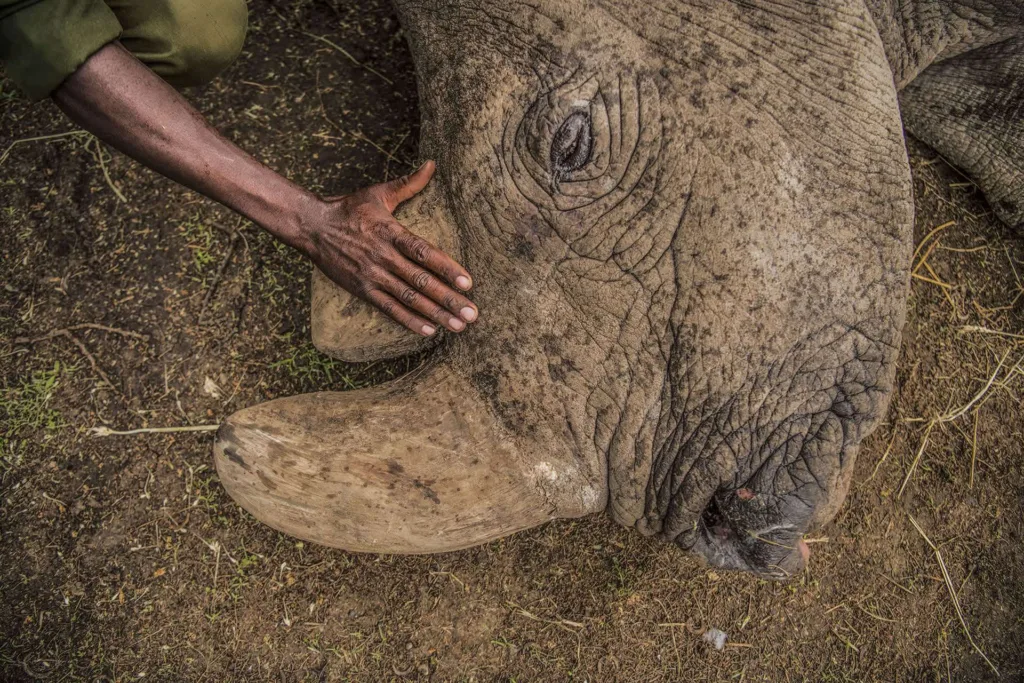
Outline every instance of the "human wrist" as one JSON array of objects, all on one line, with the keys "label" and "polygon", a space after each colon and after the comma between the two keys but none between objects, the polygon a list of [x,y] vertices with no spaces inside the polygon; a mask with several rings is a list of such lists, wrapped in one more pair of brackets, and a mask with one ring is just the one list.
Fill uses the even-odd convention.
[{"label": "human wrist", "polygon": [[315,250],[317,226],[321,225],[326,203],[315,194],[293,185],[285,191],[276,193],[265,204],[266,215],[260,218],[249,216],[255,222],[286,244],[308,255]]}]

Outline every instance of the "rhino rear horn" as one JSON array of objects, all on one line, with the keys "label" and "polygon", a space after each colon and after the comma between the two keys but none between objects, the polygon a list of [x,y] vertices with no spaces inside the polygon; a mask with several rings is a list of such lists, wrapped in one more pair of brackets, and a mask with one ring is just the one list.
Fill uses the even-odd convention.
[{"label": "rhino rear horn", "polygon": [[[346,362],[362,362],[401,357],[427,348],[436,343],[440,335],[427,338],[411,332],[363,300],[353,296],[330,280],[319,269],[314,268],[311,286],[311,332],[314,346],[323,353]],[[444,204],[436,179],[420,193],[400,206],[395,213],[396,219],[411,232],[423,238],[457,259],[459,253],[453,225]]]}]

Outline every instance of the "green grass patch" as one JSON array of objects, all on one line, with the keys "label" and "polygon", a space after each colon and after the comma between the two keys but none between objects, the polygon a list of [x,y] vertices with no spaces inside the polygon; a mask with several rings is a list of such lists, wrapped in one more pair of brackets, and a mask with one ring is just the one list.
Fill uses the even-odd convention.
[{"label": "green grass patch", "polygon": [[347,388],[353,389],[359,386],[350,375],[350,365],[320,353],[312,344],[308,343],[292,348],[290,355],[271,364],[272,369],[283,371],[289,378],[299,381],[305,386],[321,386],[338,382],[342,384]]},{"label": "green grass patch", "polygon": [[213,251],[216,240],[213,227],[208,223],[202,220],[197,214],[179,224],[179,229],[182,233],[192,257],[192,266],[200,280],[204,280],[209,271],[216,268],[217,264]]},{"label": "green grass patch", "polygon": [[28,438],[38,431],[52,432],[64,426],[60,411],[52,405],[54,395],[59,385],[63,374],[72,372],[74,368],[55,362],[52,369],[37,371],[17,385],[0,388],[0,456],[0,469],[8,469],[20,462]]}]

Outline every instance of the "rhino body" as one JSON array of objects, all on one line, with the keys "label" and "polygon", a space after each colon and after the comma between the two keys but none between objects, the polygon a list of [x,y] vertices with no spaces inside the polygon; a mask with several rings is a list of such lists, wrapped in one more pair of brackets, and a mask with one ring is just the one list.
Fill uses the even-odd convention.
[{"label": "rhino body", "polygon": [[[472,294],[483,315],[470,332],[442,344],[423,368],[397,381],[368,389],[287,397],[242,410],[224,422],[215,445],[215,463],[228,493],[260,520],[291,535],[352,551],[426,553],[465,548],[554,519],[606,511],[622,524],[676,543],[720,566],[783,577],[802,566],[801,535],[832,518],[845,496],[859,444],[886,413],[905,313],[912,245],[913,195],[903,125],[975,178],[1002,219],[1016,225],[1024,220],[1024,134],[1020,116],[1024,90],[1024,16],[1016,3],[890,2],[581,2],[484,3],[398,0],[397,7],[416,65],[422,112],[421,156],[438,160],[435,182],[396,214],[401,223],[460,257],[479,284]],[[314,273],[312,334],[319,349],[345,360],[381,359],[416,351],[423,342]]]}]

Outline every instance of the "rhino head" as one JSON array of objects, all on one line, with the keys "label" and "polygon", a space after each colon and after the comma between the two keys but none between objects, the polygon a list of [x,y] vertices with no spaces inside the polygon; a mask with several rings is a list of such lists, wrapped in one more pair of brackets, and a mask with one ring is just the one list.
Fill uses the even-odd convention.
[{"label": "rhino head", "polygon": [[[911,184],[892,70],[873,18],[859,1],[756,8],[733,3],[549,2],[509,4],[401,1],[397,6],[416,64],[421,102],[423,156],[437,159],[439,173],[427,190],[399,210],[399,221],[459,256],[478,282],[473,294],[483,316],[470,332],[444,343],[421,370],[386,385],[354,391],[293,396],[250,407],[229,417],[218,434],[214,460],[227,491],[257,518],[288,534],[357,552],[430,553],[472,546],[549,520],[606,511],[620,523],[699,553],[716,565],[783,577],[802,566],[801,534],[833,517],[847,490],[858,445],[884,415],[890,395],[908,288],[913,209]],[[320,349],[349,361],[393,357],[424,344],[315,274],[312,333]]]}]

